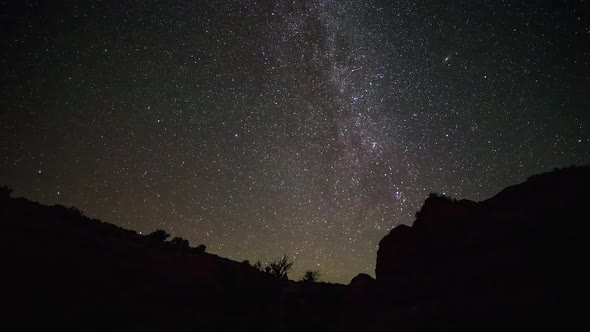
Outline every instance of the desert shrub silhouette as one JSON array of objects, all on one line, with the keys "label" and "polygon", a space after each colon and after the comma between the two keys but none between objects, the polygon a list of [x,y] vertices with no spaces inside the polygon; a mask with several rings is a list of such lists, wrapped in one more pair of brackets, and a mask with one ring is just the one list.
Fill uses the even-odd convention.
[{"label": "desert shrub silhouette", "polygon": [[319,281],[321,275],[319,271],[315,270],[307,270],[304,275],[301,281],[305,283],[314,283]]},{"label": "desert shrub silhouette", "polygon": [[174,237],[171,241],[171,243],[175,245],[177,247],[184,250],[190,248],[189,240],[185,239],[181,237]]},{"label": "desert shrub silhouette", "polygon": [[204,253],[206,250],[206,246],[203,244],[201,244],[199,245],[195,248],[195,251],[198,253]]},{"label": "desert shrub silhouette", "polygon": [[150,240],[154,242],[163,242],[167,240],[170,236],[167,232],[161,229],[158,229],[148,234],[147,237]]},{"label": "desert shrub silhouette", "polygon": [[273,261],[269,262],[265,269],[268,273],[280,279],[288,279],[288,272],[292,269],[294,262],[287,257],[289,256],[285,255],[280,258]]},{"label": "desert shrub silhouette", "polygon": [[433,192],[428,195],[429,200],[430,199],[440,199],[445,200],[451,202],[457,202],[457,199],[455,199],[451,197],[444,194]]},{"label": "desert shrub silhouette", "polygon": [[257,260],[252,266],[258,270],[262,272],[264,272],[264,267],[263,269],[262,262],[259,260]]},{"label": "desert shrub silhouette", "polygon": [[69,208],[68,207],[68,211],[70,215],[70,216],[76,218],[83,217],[84,215],[83,211],[82,211],[77,208],[73,206]]}]

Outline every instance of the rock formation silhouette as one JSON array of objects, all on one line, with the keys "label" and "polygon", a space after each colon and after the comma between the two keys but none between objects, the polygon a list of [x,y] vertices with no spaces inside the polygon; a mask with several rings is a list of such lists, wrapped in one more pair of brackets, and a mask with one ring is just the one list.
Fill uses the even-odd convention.
[{"label": "rock formation silhouette", "polygon": [[530,330],[562,330],[567,327],[574,329],[581,320],[575,311],[584,307],[587,300],[587,271],[590,267],[590,215],[586,206],[590,198],[590,166],[568,168],[530,177],[526,182],[507,188],[490,199],[480,202],[464,200],[459,201],[433,195],[426,200],[412,227],[402,225],[395,228],[381,240],[377,256],[376,277],[380,296],[377,300],[383,308],[414,307],[411,318],[402,318],[403,324],[430,330],[452,330],[459,327],[475,330],[504,330],[508,327]]}]

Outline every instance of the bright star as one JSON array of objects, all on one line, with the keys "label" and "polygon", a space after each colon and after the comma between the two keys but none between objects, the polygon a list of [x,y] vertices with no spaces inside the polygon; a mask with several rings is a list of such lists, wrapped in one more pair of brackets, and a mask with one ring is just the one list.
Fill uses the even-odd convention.
[{"label": "bright star", "polygon": [[449,53],[443,60],[443,64],[445,64],[449,62],[451,58],[452,53],[450,51]]}]

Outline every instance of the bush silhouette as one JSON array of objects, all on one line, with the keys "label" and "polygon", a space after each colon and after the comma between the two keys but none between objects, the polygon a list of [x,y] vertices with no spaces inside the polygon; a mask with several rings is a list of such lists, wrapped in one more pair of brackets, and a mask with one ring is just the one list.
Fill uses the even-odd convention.
[{"label": "bush silhouette", "polygon": [[289,259],[287,255],[284,255],[283,257],[271,262],[266,266],[265,270],[272,275],[280,279],[288,279],[288,272],[292,269],[294,262]]},{"label": "bush silhouette", "polygon": [[84,216],[84,213],[76,207],[72,206],[73,207],[68,208],[68,211],[70,215],[77,218],[77,217],[81,217]]},{"label": "bush silhouette", "polygon": [[195,248],[196,252],[200,253],[204,253],[206,250],[206,246],[203,244],[201,244]]},{"label": "bush silhouette", "polygon": [[301,280],[302,281],[306,283],[313,283],[319,281],[320,277],[320,275],[319,271],[315,270],[307,270]]},{"label": "bush silhouette", "polygon": [[458,202],[458,200],[449,196],[445,194],[433,192],[428,195],[428,199],[439,199],[454,203]]},{"label": "bush silhouette", "polygon": [[187,249],[190,248],[189,242],[190,241],[181,237],[174,237],[170,242],[179,248],[183,249]]},{"label": "bush silhouette", "polygon": [[163,242],[167,240],[170,236],[167,232],[161,229],[159,229],[152,232],[147,235],[148,239],[149,239],[155,242]]}]

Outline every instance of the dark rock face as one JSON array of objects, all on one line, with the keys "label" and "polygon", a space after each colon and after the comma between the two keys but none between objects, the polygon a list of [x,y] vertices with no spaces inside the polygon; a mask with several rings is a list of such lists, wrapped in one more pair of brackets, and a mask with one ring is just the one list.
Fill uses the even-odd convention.
[{"label": "dark rock face", "polygon": [[375,281],[372,277],[367,274],[361,273],[353,278],[347,288],[344,295],[345,305],[350,308],[357,307],[369,307],[374,305],[374,297],[376,288]]},{"label": "dark rock face", "polygon": [[369,275],[364,273],[360,273],[351,280],[350,285],[352,287],[354,287],[367,288],[374,284],[375,280],[374,278],[373,278]]},{"label": "dark rock face", "polygon": [[412,227],[398,226],[380,241],[377,257],[376,274],[378,288],[382,296],[379,300],[385,309],[410,305],[416,308],[413,323],[433,321],[440,318],[444,320],[437,330],[460,326],[474,328],[478,319],[495,318],[485,329],[493,330],[503,324],[520,323],[522,327],[545,329],[550,327],[542,317],[546,314],[559,315],[572,315],[565,308],[569,306],[582,308],[586,300],[578,292],[587,292],[589,288],[581,276],[590,266],[590,214],[585,206],[590,198],[590,166],[560,170],[531,177],[526,182],[506,189],[490,199],[482,202],[458,201],[432,196],[427,199]]}]

